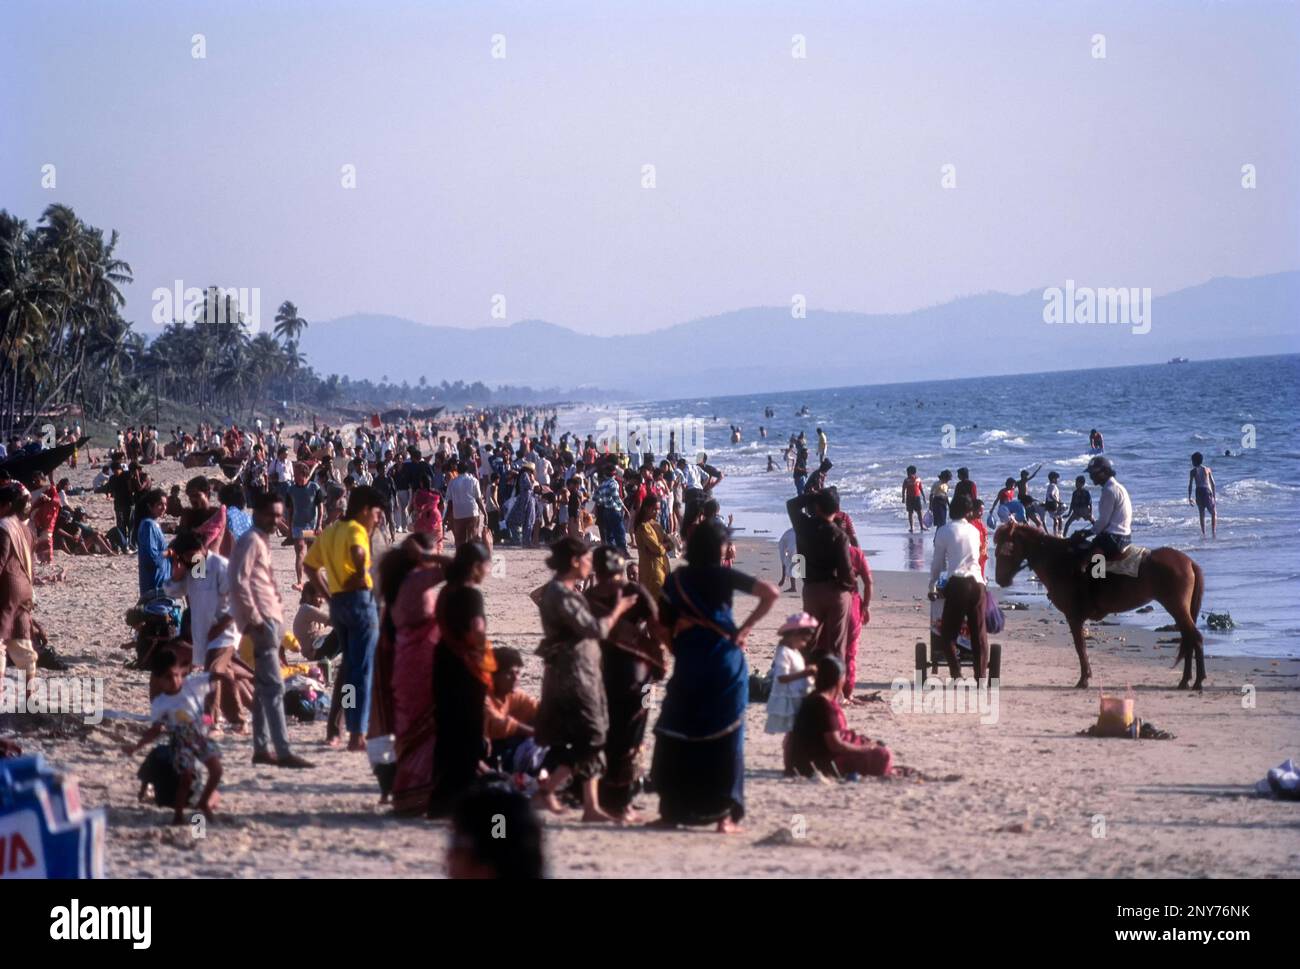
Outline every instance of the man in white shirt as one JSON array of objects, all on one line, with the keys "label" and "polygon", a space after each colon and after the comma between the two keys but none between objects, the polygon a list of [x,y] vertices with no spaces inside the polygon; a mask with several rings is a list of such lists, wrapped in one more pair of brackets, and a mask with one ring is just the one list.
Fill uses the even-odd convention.
[{"label": "man in white shirt", "polygon": [[1102,486],[1098,511],[1091,530],[1094,535],[1089,552],[1099,551],[1108,559],[1119,557],[1131,543],[1132,504],[1127,491],[1116,479],[1113,462],[1105,456],[1097,456],[1088,463],[1087,470],[1093,483]]},{"label": "man in white shirt", "polygon": [[551,462],[539,452],[534,452],[535,458],[535,477],[538,485],[544,488],[549,487],[553,473],[553,466]]},{"label": "man in white shirt", "polygon": [[942,592],[944,603],[940,626],[940,637],[948,657],[950,672],[953,678],[960,678],[960,664],[956,644],[963,622],[967,625],[975,661],[976,679],[981,681],[987,673],[988,648],[985,624],[985,581],[979,565],[979,532],[968,520],[971,510],[970,499],[965,493],[953,498],[949,507],[950,521],[935,531],[929,598],[933,600],[939,597],[939,584],[942,573],[947,572],[947,580]]},{"label": "man in white shirt", "polygon": [[479,480],[473,473],[473,466],[467,462],[462,462],[459,468],[459,474],[447,487],[448,511],[456,546],[479,539],[482,521],[486,519],[486,511]]}]

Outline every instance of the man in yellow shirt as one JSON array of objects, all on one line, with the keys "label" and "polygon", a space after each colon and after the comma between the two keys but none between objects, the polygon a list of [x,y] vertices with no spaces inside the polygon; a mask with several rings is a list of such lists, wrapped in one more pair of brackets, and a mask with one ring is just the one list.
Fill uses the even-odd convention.
[{"label": "man in yellow shirt", "polygon": [[329,612],[335,629],[343,641],[343,685],[342,700],[349,737],[348,750],[365,751],[365,735],[368,727],[373,659],[377,643],[379,627],[371,573],[371,535],[383,517],[388,502],[374,487],[362,485],[353,489],[343,518],[329,526],[317,537],[304,558],[304,569],[319,585],[330,592]]}]

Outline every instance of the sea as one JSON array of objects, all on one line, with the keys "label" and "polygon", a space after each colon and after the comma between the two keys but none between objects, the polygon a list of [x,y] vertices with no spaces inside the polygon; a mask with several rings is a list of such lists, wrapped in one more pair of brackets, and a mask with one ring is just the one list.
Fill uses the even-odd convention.
[{"label": "sea", "polygon": [[[1049,470],[1059,471],[1065,501],[1089,459],[1089,432],[1096,427],[1134,504],[1133,540],[1140,545],[1179,548],[1200,563],[1207,579],[1202,613],[1229,614],[1233,629],[1206,632],[1206,649],[1218,655],[1300,656],[1300,355],[1286,355],[755,394],[576,406],[563,412],[560,428],[584,435],[633,430],[665,452],[669,430],[683,453],[703,452],[726,477],[715,493],[739,534],[777,540],[788,526],[783,503],[795,490],[783,453],[792,434],[805,433],[810,451],[809,470],[817,466],[816,428],[826,431],[833,468],[829,474],[876,569],[928,571],[933,533],[909,534],[900,494],[906,466],[916,464],[927,491],[941,470],[968,467],[988,508],[1005,479],[1043,462],[1030,493],[1042,500]],[[1200,451],[1214,474],[1218,497],[1218,538],[1201,537],[1196,508],[1186,501],[1192,452]],[[1154,628],[1172,621],[1157,603],[1153,612],[1119,615],[1118,621]],[[1042,588],[1026,569],[1002,595],[1042,596]],[[739,444],[731,441],[732,424],[742,432]],[[1096,510],[1100,490],[1088,482]]]}]

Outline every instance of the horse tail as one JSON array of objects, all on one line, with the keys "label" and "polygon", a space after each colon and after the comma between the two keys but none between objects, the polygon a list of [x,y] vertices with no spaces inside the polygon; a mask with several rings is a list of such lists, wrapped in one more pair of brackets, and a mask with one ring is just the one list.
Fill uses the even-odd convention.
[{"label": "horse tail", "polygon": [[1204,579],[1203,572],[1200,566],[1193,561],[1192,564],[1195,580],[1191,604],[1191,610],[1193,622],[1195,623],[1200,614],[1204,589]]}]

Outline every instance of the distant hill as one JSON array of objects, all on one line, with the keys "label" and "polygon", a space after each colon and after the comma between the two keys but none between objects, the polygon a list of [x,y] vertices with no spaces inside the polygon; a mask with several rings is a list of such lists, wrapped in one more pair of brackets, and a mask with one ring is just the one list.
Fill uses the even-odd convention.
[{"label": "distant hill", "polygon": [[1121,324],[1045,324],[1043,289],[1016,295],[989,292],[902,314],[866,314],[809,310],[806,319],[794,319],[787,307],[749,308],[688,322],[650,333],[611,337],[591,336],[539,320],[475,329],[430,326],[391,316],[357,315],[312,324],[303,336],[302,349],[318,372],[394,381],[480,380],[488,384],[616,387],[635,397],[664,398],[770,391],[1161,362],[1176,356],[1200,359],[1300,351],[1300,271],[1244,279],[1224,278],[1152,298],[1150,331],[1142,335]]}]

